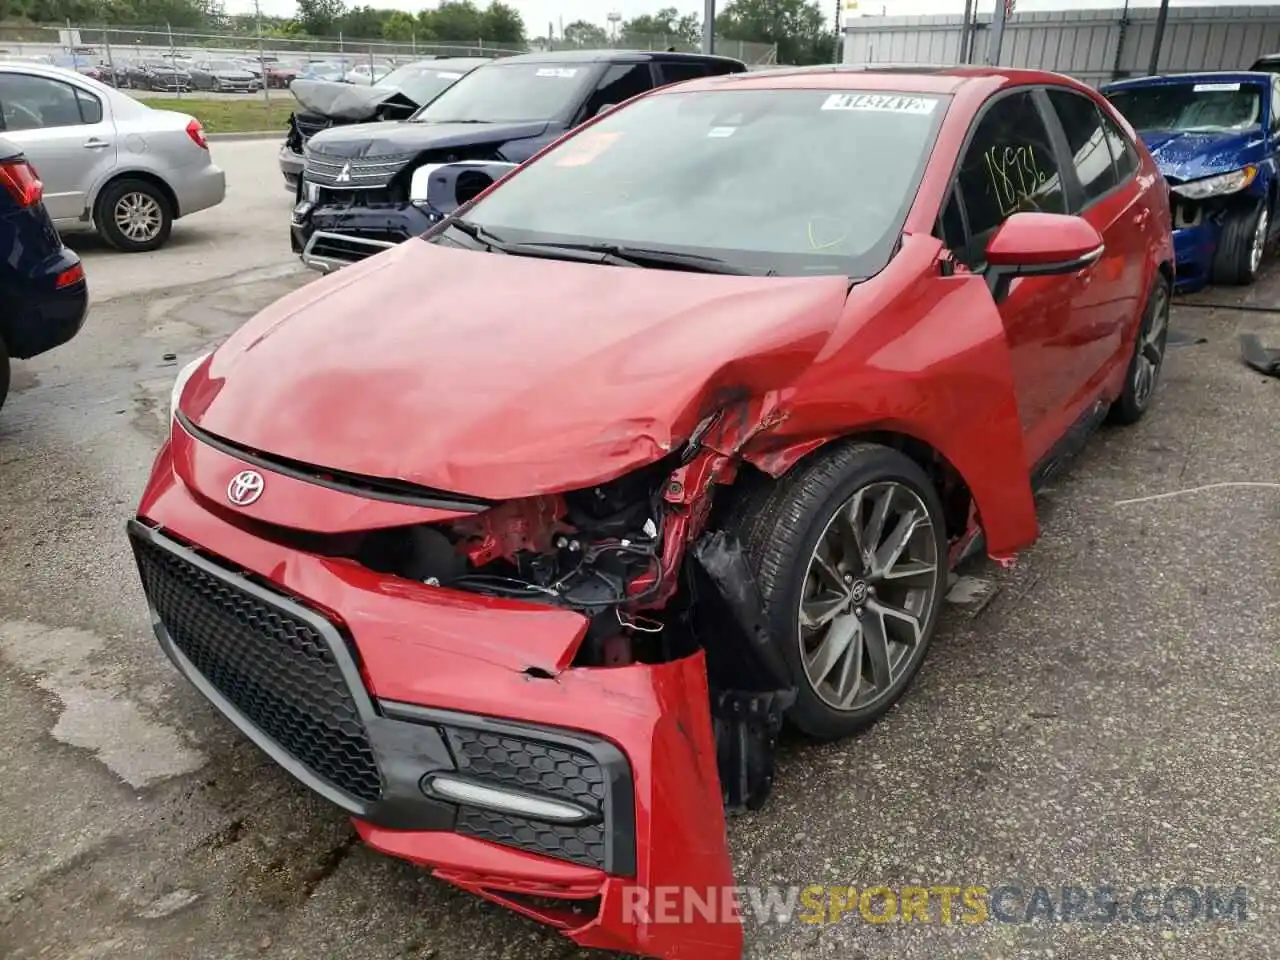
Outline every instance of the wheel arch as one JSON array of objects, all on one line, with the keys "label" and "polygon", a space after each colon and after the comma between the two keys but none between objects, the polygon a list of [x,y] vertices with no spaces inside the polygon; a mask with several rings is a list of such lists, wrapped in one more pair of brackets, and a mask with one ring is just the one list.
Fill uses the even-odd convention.
[{"label": "wheel arch", "polygon": [[968,532],[975,502],[969,483],[947,455],[934,444],[896,425],[892,427],[869,427],[840,434],[800,441],[781,449],[758,453],[745,453],[743,460],[754,470],[775,480],[800,465],[822,455],[836,443],[859,442],[874,443],[897,450],[919,465],[930,478],[943,504],[948,542],[955,542]]},{"label": "wheel arch", "polygon": [[161,191],[169,204],[173,219],[177,220],[181,215],[178,199],[172,188],[164,178],[152,171],[140,168],[131,168],[122,170],[116,169],[96,187],[88,203],[88,218],[97,224],[97,207],[103,193],[113,184],[126,179],[138,180],[151,184]]}]

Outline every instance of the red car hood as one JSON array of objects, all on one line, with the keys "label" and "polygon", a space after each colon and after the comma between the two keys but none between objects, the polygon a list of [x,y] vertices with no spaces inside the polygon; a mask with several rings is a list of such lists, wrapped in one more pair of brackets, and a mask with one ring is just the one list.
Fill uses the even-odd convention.
[{"label": "red car hood", "polygon": [[393,250],[308,285],[275,303],[238,330],[188,382],[180,408],[199,428],[240,445],[304,463],[497,500],[589,486],[665,456],[725,397],[762,396],[784,388],[809,365],[832,334],[848,290],[844,277],[784,278],[737,277],[618,267],[479,253],[410,240]]}]

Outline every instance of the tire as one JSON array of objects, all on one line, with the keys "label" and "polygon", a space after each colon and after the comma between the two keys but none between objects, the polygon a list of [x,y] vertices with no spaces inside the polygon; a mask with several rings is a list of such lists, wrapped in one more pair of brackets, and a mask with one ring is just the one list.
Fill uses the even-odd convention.
[{"label": "tire", "polygon": [[[100,194],[95,210],[95,221],[99,234],[112,246],[124,252],[144,252],[157,249],[165,244],[170,236],[173,220],[173,210],[168,199],[160,188],[148,181],[127,178],[111,182]],[[127,216],[125,209],[126,205],[137,213],[137,234],[131,236],[132,228],[127,228],[117,221],[119,216]]]},{"label": "tire", "polygon": [[1227,215],[1219,239],[1213,267],[1213,280],[1217,283],[1231,285],[1250,285],[1257,279],[1270,225],[1268,204],[1261,200],[1252,206],[1233,211]]},{"label": "tire", "polygon": [[2,339],[0,339],[0,408],[3,408],[9,390],[11,377],[11,365],[6,345]]},{"label": "tire", "polygon": [[1157,274],[1157,278],[1149,295],[1125,377],[1123,390],[1108,412],[1108,422],[1127,426],[1136,423],[1145,415],[1153,400],[1167,349],[1168,322],[1171,299],[1169,281],[1161,274]]},{"label": "tire", "polygon": [[[740,539],[763,600],[770,637],[791,670],[798,694],[788,719],[805,734],[821,740],[839,739],[861,730],[882,716],[902,696],[924,660],[935,629],[947,579],[947,545],[942,502],[925,472],[906,455],[880,444],[843,443],[794,468],[786,477],[749,491],[727,518],[725,528]],[[889,569],[906,570],[904,563],[919,559],[917,574],[889,582],[853,565],[860,564],[828,549],[848,532],[837,516],[856,497],[861,497],[860,520],[868,520],[872,503],[892,489],[895,503],[929,520],[914,527],[903,557]],[[919,631],[884,611],[909,592],[909,610],[917,615]],[[829,618],[825,626],[801,626],[801,601],[808,612]],[[817,562],[814,551],[821,545],[828,559],[835,557],[835,567]],[[842,648],[840,658],[827,657],[829,672],[823,675],[820,660]],[[886,538],[898,527],[893,513],[884,527]],[[893,643],[875,644],[876,636],[892,638]],[[885,655],[877,659],[871,653],[882,646]],[[850,636],[841,648],[839,638]]]}]

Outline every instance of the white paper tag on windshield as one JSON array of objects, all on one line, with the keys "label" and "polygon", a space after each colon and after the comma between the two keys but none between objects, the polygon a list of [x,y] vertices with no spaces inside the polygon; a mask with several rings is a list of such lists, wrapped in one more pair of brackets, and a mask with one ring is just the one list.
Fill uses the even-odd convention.
[{"label": "white paper tag on windshield", "polygon": [[1193,92],[1218,92],[1239,91],[1242,85],[1238,82],[1232,83],[1205,83],[1195,84],[1193,88]]},{"label": "white paper tag on windshield", "polygon": [[443,79],[457,80],[462,78],[463,74],[454,72],[438,72],[436,77]]},{"label": "white paper tag on windshield", "polygon": [[724,138],[732,136],[736,131],[737,127],[725,126],[710,128],[707,135],[710,138]]},{"label": "white paper tag on windshield", "polygon": [[821,110],[839,110],[872,111],[927,115],[933,112],[938,101],[931,98],[890,94],[848,93],[850,94],[831,94],[823,103]]},{"label": "white paper tag on windshield", "polygon": [[578,68],[549,67],[547,68],[539,68],[536,72],[536,77],[572,78],[578,73]]}]

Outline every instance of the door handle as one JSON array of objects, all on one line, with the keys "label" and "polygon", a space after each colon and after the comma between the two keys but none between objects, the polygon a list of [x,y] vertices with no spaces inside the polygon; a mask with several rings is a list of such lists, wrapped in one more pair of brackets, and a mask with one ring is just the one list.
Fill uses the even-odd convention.
[{"label": "door handle", "polygon": [[96,137],[92,137],[84,142],[83,146],[87,149],[104,149],[110,146],[109,142]]}]

